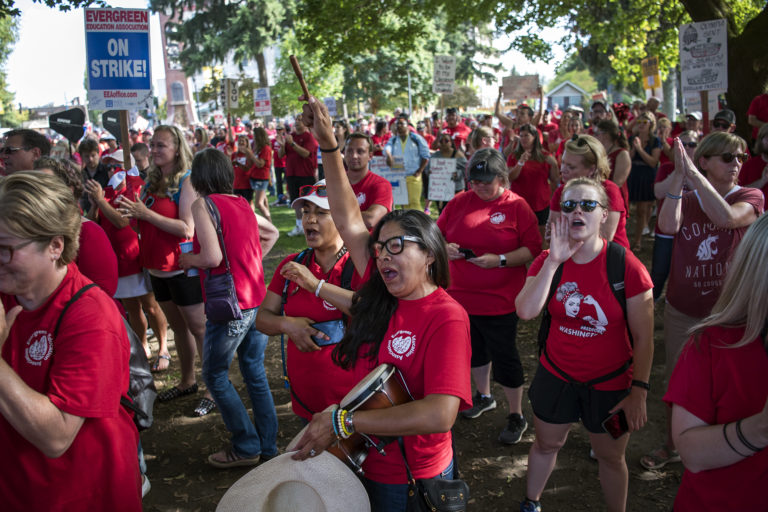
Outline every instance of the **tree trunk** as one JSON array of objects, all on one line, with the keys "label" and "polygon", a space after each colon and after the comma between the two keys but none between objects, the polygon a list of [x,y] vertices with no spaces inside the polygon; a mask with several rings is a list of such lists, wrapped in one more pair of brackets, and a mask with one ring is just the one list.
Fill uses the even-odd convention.
[{"label": "tree trunk", "polygon": [[258,69],[259,77],[259,84],[260,88],[265,88],[269,86],[267,72],[267,68],[263,51],[256,53],[255,57]]}]

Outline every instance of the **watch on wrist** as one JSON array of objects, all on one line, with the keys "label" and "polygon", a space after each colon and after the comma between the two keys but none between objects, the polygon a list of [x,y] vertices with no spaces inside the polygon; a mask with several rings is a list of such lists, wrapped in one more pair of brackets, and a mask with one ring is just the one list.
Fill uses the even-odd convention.
[{"label": "watch on wrist", "polygon": [[498,255],[500,260],[499,265],[499,267],[505,267],[507,262],[506,258],[504,254],[500,254]]}]

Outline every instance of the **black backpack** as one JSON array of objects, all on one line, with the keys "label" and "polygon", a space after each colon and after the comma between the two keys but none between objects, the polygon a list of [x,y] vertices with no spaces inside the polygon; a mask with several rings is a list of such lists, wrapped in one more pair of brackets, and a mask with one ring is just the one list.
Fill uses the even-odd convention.
[{"label": "black backpack", "polygon": [[[153,406],[157,394],[149,363],[140,340],[125,318],[121,316],[131,345],[129,365],[130,369],[129,386],[127,393],[121,396],[120,402],[126,408],[134,412],[134,421],[139,431],[149,428],[153,422]],[[78,290],[65,305],[60,314],[55,327],[53,335],[55,339],[65,312],[76,301],[89,289],[98,285],[91,283]]]},{"label": "black backpack", "polygon": [[[626,248],[612,241],[608,241],[606,258],[607,262],[607,275],[610,288],[623,311],[630,343],[633,343],[632,333],[628,326],[624,277],[625,271],[625,258]],[[558,287],[562,278],[563,264],[560,264],[554,274],[548,295],[544,305],[538,336],[539,355],[543,355],[554,369],[570,382],[577,382],[552,362],[546,351],[546,343],[551,323],[551,316],[548,310],[548,306]],[[611,379],[623,373],[629,368],[632,362],[631,357],[623,366],[610,373],[592,380],[585,384],[589,386]]]}]

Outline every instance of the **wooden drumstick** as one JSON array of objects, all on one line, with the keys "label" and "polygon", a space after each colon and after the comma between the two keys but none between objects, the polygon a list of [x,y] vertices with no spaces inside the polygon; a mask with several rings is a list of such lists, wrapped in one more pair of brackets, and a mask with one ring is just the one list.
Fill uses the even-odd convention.
[{"label": "wooden drumstick", "polygon": [[307,86],[305,81],[299,64],[297,58],[291,54],[289,58],[297,78],[299,82],[306,100],[310,99],[309,98],[309,94]]}]

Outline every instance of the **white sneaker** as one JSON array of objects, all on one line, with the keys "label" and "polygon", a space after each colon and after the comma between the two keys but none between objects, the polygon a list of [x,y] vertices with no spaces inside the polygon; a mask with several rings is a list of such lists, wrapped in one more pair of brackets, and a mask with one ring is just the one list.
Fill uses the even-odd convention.
[{"label": "white sneaker", "polygon": [[304,234],[303,228],[299,226],[295,226],[292,230],[287,233],[287,236],[292,237],[298,236]]},{"label": "white sneaker", "polygon": [[643,228],[642,232],[642,236],[646,236],[650,234],[651,232],[649,227],[647,226]]},{"label": "white sneaker", "polygon": [[142,475],[142,498],[146,496],[150,490],[151,489],[151,485],[149,479],[145,476],[147,475]]}]

